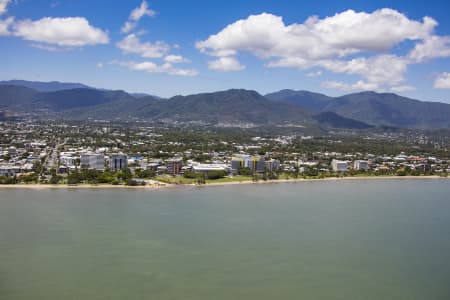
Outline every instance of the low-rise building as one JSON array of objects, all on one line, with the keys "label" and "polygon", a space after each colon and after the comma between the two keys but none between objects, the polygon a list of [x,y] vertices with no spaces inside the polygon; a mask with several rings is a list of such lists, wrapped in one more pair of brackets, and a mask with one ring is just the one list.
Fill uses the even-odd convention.
[{"label": "low-rise building", "polygon": [[192,166],[192,171],[196,173],[203,173],[208,174],[209,172],[216,171],[224,171],[228,172],[228,166],[225,164],[197,164]]},{"label": "low-rise building", "polygon": [[70,156],[61,156],[60,159],[60,164],[63,165],[67,166],[71,166],[75,164],[76,157]]}]

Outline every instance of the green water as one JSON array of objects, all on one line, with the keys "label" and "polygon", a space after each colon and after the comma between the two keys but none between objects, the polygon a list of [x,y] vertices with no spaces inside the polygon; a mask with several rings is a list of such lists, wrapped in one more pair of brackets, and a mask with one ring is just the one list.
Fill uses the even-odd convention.
[{"label": "green water", "polygon": [[340,299],[344,300],[359,299],[407,299],[450,300],[450,180],[362,180],[356,181],[322,182],[170,189],[154,191],[132,190],[0,190],[0,300],[61,299],[181,299],[185,300],[220,299]]}]

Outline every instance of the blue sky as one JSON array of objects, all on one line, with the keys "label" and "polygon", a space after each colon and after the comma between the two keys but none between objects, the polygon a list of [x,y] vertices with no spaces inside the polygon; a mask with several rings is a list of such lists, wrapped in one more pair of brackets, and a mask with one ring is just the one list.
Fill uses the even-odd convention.
[{"label": "blue sky", "polygon": [[262,94],[283,89],[308,90],[333,95],[339,95],[365,90],[392,92],[422,100],[450,102],[450,1],[429,1],[421,3],[414,1],[297,1],[256,0],[236,1],[177,1],[173,0],[129,1],[0,0],[0,80],[15,79],[80,82],[97,87],[155,94],[163,97],[236,88],[254,89]]}]

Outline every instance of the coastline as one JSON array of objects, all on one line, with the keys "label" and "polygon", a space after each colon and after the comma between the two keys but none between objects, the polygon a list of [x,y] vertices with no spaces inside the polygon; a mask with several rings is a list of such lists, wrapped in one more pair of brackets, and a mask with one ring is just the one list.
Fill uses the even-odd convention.
[{"label": "coastline", "polygon": [[255,181],[247,181],[225,182],[209,183],[202,185],[190,185],[193,186],[222,186],[229,185],[252,184],[270,184],[296,182],[319,182],[336,181],[359,180],[370,180],[374,179],[377,180],[381,180],[386,179],[391,180],[400,179],[398,180],[419,179],[444,179],[450,179],[449,177],[443,177],[436,175],[432,175],[430,176],[369,176],[347,177],[328,177],[320,179],[306,179],[302,178],[282,179],[262,181],[263,180]]},{"label": "coastline", "polygon": [[164,183],[141,186],[130,186],[120,185],[100,184],[96,185],[90,184],[69,185],[63,184],[52,185],[50,184],[22,184],[0,185],[0,190],[5,189],[33,189],[37,190],[50,189],[127,189],[134,190],[132,189],[145,190],[155,190],[179,187],[199,187],[220,186],[237,185],[260,184],[268,184],[287,183],[291,182],[295,183],[302,182],[324,182],[331,181],[364,180],[381,180],[385,179],[392,180],[427,180],[436,179],[449,180],[449,177],[443,177],[436,175],[430,176],[369,176],[347,177],[330,177],[319,179],[307,179],[301,178],[283,179],[269,180],[265,181],[261,180],[257,181],[248,180],[224,182],[215,182],[203,184],[172,184]]}]

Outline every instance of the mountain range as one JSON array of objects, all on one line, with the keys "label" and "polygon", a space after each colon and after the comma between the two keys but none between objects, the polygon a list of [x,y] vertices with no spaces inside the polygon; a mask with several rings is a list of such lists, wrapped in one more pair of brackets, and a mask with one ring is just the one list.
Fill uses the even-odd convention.
[{"label": "mountain range", "polygon": [[165,99],[145,94],[132,94],[122,91],[101,90],[77,83],[45,82],[33,82],[20,80],[0,81],[0,110],[15,115],[32,115],[36,117],[57,117],[69,119],[136,119],[157,121],[162,120],[171,122],[215,124],[294,125],[305,126],[317,126],[329,128],[340,128],[363,129],[378,126],[427,129],[450,128],[450,104],[435,102],[424,102],[389,93],[364,92],[350,94],[339,97],[332,97],[307,91],[282,90],[278,92],[262,95],[254,91],[240,89],[173,97]]}]

